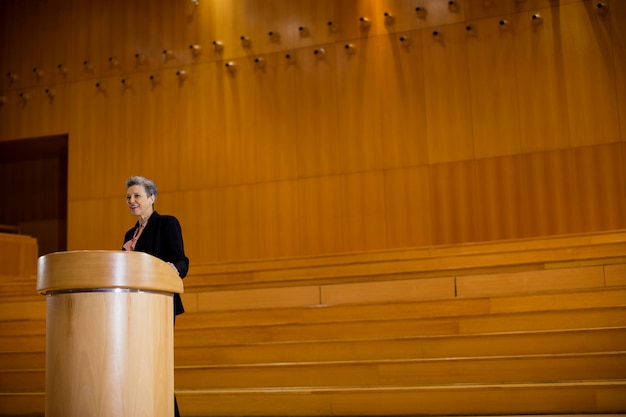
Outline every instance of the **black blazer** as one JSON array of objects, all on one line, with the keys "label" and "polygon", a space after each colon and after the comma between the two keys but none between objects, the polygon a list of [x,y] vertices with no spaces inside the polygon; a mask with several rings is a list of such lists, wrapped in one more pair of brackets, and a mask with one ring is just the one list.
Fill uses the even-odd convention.
[{"label": "black blazer", "polygon": [[[136,243],[135,251],[144,252],[154,256],[166,262],[170,262],[175,265],[181,279],[187,275],[189,264],[189,259],[185,256],[182,235],[182,229],[176,217],[167,215],[161,215],[154,211],[150,217],[146,226]],[[176,293],[174,295],[174,311],[175,315],[182,314],[184,309],[180,295]],[[138,221],[135,226],[126,232],[124,239],[124,243],[132,238],[136,229],[139,225]]]}]

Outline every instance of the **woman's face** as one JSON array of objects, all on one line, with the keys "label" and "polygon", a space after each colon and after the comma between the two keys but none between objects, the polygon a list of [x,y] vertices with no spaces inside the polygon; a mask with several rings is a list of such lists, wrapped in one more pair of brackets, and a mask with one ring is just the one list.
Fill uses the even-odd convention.
[{"label": "woman's face", "polygon": [[126,197],[128,206],[129,206],[131,214],[145,218],[149,217],[153,210],[153,204],[155,200],[155,195],[148,197],[144,187],[141,185],[133,185],[127,189],[127,193]]}]

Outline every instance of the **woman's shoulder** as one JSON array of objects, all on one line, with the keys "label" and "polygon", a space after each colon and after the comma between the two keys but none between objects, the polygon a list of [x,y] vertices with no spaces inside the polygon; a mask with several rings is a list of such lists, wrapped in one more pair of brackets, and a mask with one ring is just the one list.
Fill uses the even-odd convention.
[{"label": "woman's shoulder", "polygon": [[164,224],[179,224],[178,220],[175,216],[171,215],[164,214],[160,214],[155,211],[152,215],[150,219],[150,223],[154,219],[156,223],[157,222]]}]

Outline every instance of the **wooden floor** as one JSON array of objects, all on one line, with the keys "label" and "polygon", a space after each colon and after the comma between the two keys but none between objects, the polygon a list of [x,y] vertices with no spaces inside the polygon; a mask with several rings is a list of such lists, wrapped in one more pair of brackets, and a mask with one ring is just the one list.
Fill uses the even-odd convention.
[{"label": "wooden floor", "polygon": [[[606,233],[526,240],[323,257],[196,266],[186,278],[184,300],[188,312],[177,319],[175,335],[175,385],[182,416],[405,416],[626,415],[626,231]],[[2,277],[0,297],[0,415],[43,415],[45,368],[45,298],[35,294],[33,269],[25,266],[17,274]]]}]

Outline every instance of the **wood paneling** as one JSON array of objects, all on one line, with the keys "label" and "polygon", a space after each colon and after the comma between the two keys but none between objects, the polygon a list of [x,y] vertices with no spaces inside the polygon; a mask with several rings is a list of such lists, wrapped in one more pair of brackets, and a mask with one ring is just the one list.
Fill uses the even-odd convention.
[{"label": "wood paneling", "polygon": [[[255,0],[171,3],[167,0],[81,3],[55,0],[42,5],[35,1],[11,1],[2,5],[1,81],[0,140],[66,134],[69,138],[68,200],[103,204],[120,195],[120,184],[132,173],[154,178],[161,192],[173,193],[239,186],[258,190],[259,183],[295,181],[280,193],[288,203],[284,211],[275,203],[257,200],[249,215],[256,220],[287,212],[288,219],[268,223],[265,235],[255,230],[254,257],[313,255],[354,250],[370,250],[611,229],[625,227],[623,192],[624,150],[604,146],[623,138],[624,97],[622,28],[623,4],[611,0],[603,14],[595,2],[578,0],[509,2],[473,0],[412,2],[408,0],[363,1]],[[117,242],[117,235],[98,222],[69,218],[69,234],[101,235],[106,247]],[[385,180],[375,182],[369,205],[359,201],[362,185],[345,187],[341,174],[365,173]],[[303,179],[327,184],[330,208],[302,207],[308,184]],[[208,245],[210,253],[202,253],[202,230],[189,239],[198,259],[214,259],[217,243]],[[233,219],[221,225],[223,237],[243,233]],[[328,226],[309,222],[313,211],[335,217]],[[207,224],[201,212],[185,211],[188,225]],[[439,166],[451,162],[473,167],[456,170]],[[225,69],[227,59],[238,64],[234,73]],[[427,171],[428,187],[407,193],[423,182]],[[364,219],[375,219],[374,227],[360,228]],[[532,13],[541,13],[542,24],[532,24]],[[370,18],[370,28],[361,28],[360,17]],[[192,54],[191,43],[202,46],[200,55]],[[223,41],[223,51],[215,50],[212,40]],[[7,73],[14,70],[20,77],[11,83]],[[351,55],[344,47],[348,42],[357,46]],[[251,44],[245,47],[239,37],[250,36]],[[178,70],[187,71],[186,81],[175,75]],[[133,86],[122,86],[122,79],[129,79]],[[505,31],[498,22],[509,20]],[[42,67],[40,78],[32,69]],[[107,90],[94,87],[100,81]],[[326,54],[313,54],[322,47]]]},{"label": "wood paneling", "polygon": [[[564,73],[566,84],[569,117],[569,122],[572,146],[579,146],[619,141],[617,101],[615,93],[614,62],[610,37],[611,35],[610,20],[608,16],[594,11],[597,2],[586,1],[560,7],[559,17],[562,40],[562,52],[566,70]],[[578,103],[596,103],[591,106],[582,106]]]},{"label": "wood paneling", "polygon": [[[626,3],[618,1],[612,1],[610,4],[611,36],[615,65],[615,76],[616,82],[614,88],[618,101],[619,120],[626,120],[626,26]],[[620,122],[621,141],[626,141],[626,128],[622,122]]]},{"label": "wood paneling", "polygon": [[[220,104],[220,99],[225,94],[221,84],[217,84],[217,72],[224,69],[213,64],[206,64],[197,66],[181,67],[176,71],[183,71],[188,75],[184,80],[178,76],[177,87],[177,108],[168,110],[175,116],[174,128],[178,130],[172,133],[172,137],[178,138],[180,157],[185,159],[183,164],[180,160],[176,161],[179,180],[178,185],[181,190],[205,190],[217,186],[217,167],[218,162],[217,145],[222,141],[223,127],[226,122]],[[160,82],[154,88],[174,88],[170,82],[167,86],[161,86]],[[205,219],[197,219],[199,223]]]},{"label": "wood paneling", "polygon": [[476,171],[476,185],[480,239],[485,240],[519,239],[528,236],[528,216],[524,202],[525,198],[523,173],[522,168],[522,160],[520,156],[479,159],[475,162]]},{"label": "wood paneling", "polygon": [[430,228],[431,216],[429,173],[428,166],[422,166],[402,169],[385,171],[386,226],[388,247],[393,248],[427,246],[432,243],[432,236]]},{"label": "wood paneling", "polygon": [[300,246],[302,255],[310,255],[324,253],[332,253],[341,252],[343,248],[343,234],[341,200],[341,186],[339,177],[320,177],[300,180],[298,184],[298,209],[300,222],[301,238]]},{"label": "wood paneling", "polygon": [[338,135],[340,164],[342,173],[350,173],[371,170],[380,170],[383,165],[383,142],[381,136],[380,104],[379,85],[381,81],[378,72],[378,39],[366,39],[343,44],[336,44],[338,96],[338,121],[337,129]]},{"label": "wood paneling", "polygon": [[[296,132],[298,144],[298,177],[307,177],[339,173],[339,155],[338,134],[336,128],[338,122],[337,85],[334,69],[336,62],[336,52],[333,45],[324,45],[316,48],[305,48],[298,52],[298,68],[294,94],[296,98],[295,106]],[[326,53],[321,53],[322,48]]]},{"label": "wood paneling", "polygon": [[572,180],[573,174],[571,164],[570,151],[564,150],[542,153],[535,153],[523,155],[522,160],[522,170],[524,178],[524,202],[528,217],[529,236],[535,236],[570,233],[575,232],[575,218],[576,212],[574,208],[575,201]]},{"label": "wood paneling", "polygon": [[427,128],[429,148],[429,163],[438,163],[472,159],[474,155],[471,113],[471,97],[469,87],[469,67],[467,58],[466,31],[464,25],[455,24],[422,32],[423,56],[428,58],[424,62],[425,96],[426,104]]},{"label": "wood paneling", "polygon": [[[422,38],[418,31],[400,34],[392,34],[379,40],[379,55],[378,62],[380,78],[379,86],[380,90],[380,109],[381,113],[380,128],[380,133],[383,143],[384,168],[391,168],[411,166],[428,163],[428,152],[426,106],[423,67]],[[393,72],[393,77],[383,76]]]},{"label": "wood paneling", "polygon": [[255,138],[257,153],[257,178],[259,182],[278,180],[293,179],[297,178],[297,147],[296,122],[293,117],[284,117],[292,112],[296,103],[296,98],[293,93],[295,85],[295,73],[298,69],[282,54],[277,53],[259,57],[264,60],[258,63],[254,70],[254,80],[259,92],[254,98],[255,114],[253,123],[255,127],[251,134]]},{"label": "wood paneling", "polygon": [[[218,191],[215,189],[198,189],[179,192],[173,196],[179,203],[177,214],[182,229],[186,255],[189,257],[191,265],[195,265],[214,262],[219,259],[218,252],[218,198]],[[202,213],[202,216],[196,218],[196,214],[199,209]]]},{"label": "wood paneling", "polygon": [[258,145],[254,133],[257,97],[259,93],[258,85],[254,81],[254,60],[243,58],[235,61],[236,71],[228,71],[223,65],[216,73],[218,82],[223,85],[223,94],[219,96],[219,103],[222,108],[221,115],[224,121],[221,126],[223,130],[217,143],[216,150],[218,156],[217,163],[217,173],[218,185],[223,186],[249,184],[256,181],[257,163],[257,158],[256,154]]},{"label": "wood paneling", "polygon": [[498,19],[488,19],[483,21],[470,23],[466,26],[469,66],[469,77],[472,108],[471,108],[475,157],[479,158],[517,154],[521,153],[518,100],[515,78],[515,56],[511,31],[502,29]]},{"label": "wood paneling", "polygon": [[532,15],[536,12],[515,14],[511,18],[515,51],[515,62],[517,73],[517,90],[519,97],[519,108],[520,134],[522,142],[522,151],[527,152],[541,151],[566,148],[570,145],[569,105],[580,105],[576,103],[568,103],[565,78],[566,64],[563,54],[562,46],[564,41],[562,33],[559,29],[560,23],[559,14],[551,9],[545,9],[541,11],[542,19],[532,20]]},{"label": "wood paneling", "polygon": [[353,252],[373,250],[387,246],[386,235],[386,214],[383,173],[378,171],[341,176],[341,197],[344,250],[348,252]]},{"label": "wood paneling", "polygon": [[478,221],[475,170],[475,164],[472,160],[467,162],[456,162],[434,165],[430,166],[430,177],[431,229],[433,244],[449,244],[455,242],[468,242],[477,240],[478,232]]},{"label": "wood paneling", "polygon": [[571,152],[573,172],[572,180],[575,192],[575,201],[573,208],[576,215],[576,230],[605,230],[618,229],[626,227],[626,188],[623,165],[623,157],[620,151],[621,147],[618,143],[598,146],[574,148]]},{"label": "wood paneling", "polygon": [[216,194],[217,205],[218,257],[219,261],[238,261],[258,258],[259,249],[258,230],[258,204],[257,189],[251,185],[218,188]]},{"label": "wood paneling", "polygon": [[294,257],[300,255],[300,228],[298,222],[299,215],[297,194],[297,181],[282,181],[278,182],[262,183],[257,186],[259,222],[259,254],[260,258],[269,259]]}]

